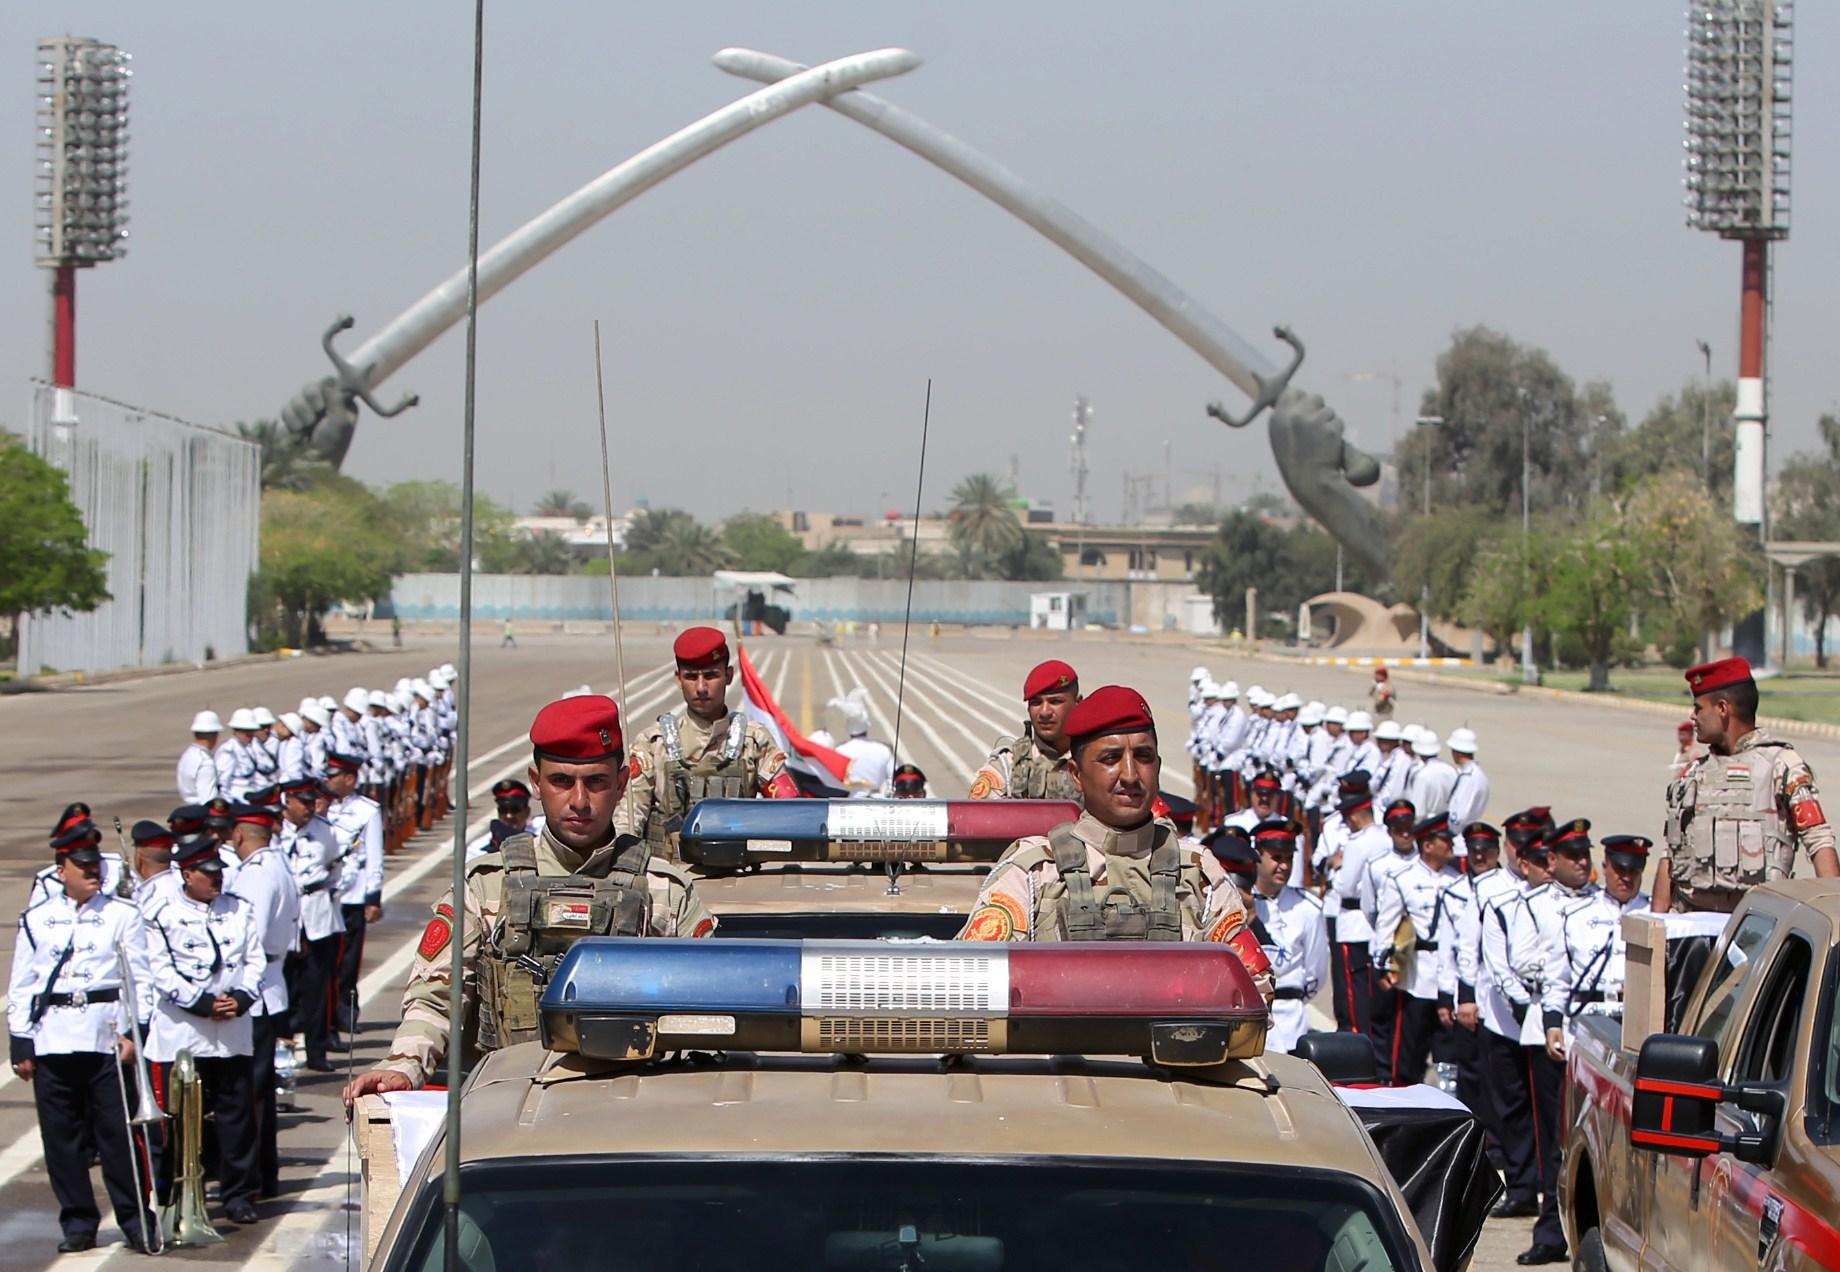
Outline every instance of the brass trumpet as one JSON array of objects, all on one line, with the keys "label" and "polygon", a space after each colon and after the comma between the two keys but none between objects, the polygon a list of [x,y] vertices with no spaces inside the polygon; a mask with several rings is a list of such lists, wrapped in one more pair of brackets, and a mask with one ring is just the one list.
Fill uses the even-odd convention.
[{"label": "brass trumpet", "polygon": [[177,1173],[173,1183],[173,1201],[162,1210],[162,1231],[168,1246],[176,1248],[222,1243],[225,1239],[207,1219],[204,1193],[203,1140],[203,1087],[190,1050],[180,1050],[169,1073],[169,1102],[175,1129],[173,1145]]},{"label": "brass trumpet", "polygon": [[118,940],[115,947],[121,981],[120,993],[129,1036],[134,1048],[135,1099],[130,1105],[126,1079],[119,1064],[114,1067],[126,1117],[131,1170],[138,1205],[142,1239],[150,1253],[163,1253],[164,1241],[154,1214],[155,1199],[150,1196],[155,1186],[154,1179],[142,1179],[140,1141],[135,1132],[138,1127],[144,1136],[151,1133],[147,1128],[164,1123],[165,1117],[155,1098],[144,1045],[145,1040],[138,1023],[137,1013],[140,1001],[128,951],[124,942]]}]

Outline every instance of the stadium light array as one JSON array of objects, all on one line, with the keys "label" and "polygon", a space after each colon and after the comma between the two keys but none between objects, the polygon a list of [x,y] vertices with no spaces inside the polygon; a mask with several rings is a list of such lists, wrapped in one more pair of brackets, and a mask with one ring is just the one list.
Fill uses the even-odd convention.
[{"label": "stadium light array", "polygon": [[39,41],[35,221],[38,264],[47,268],[88,267],[125,256],[127,248],[127,175],[129,54],[109,44],[77,37],[58,37]]},{"label": "stadium light array", "polygon": [[1793,75],[1792,4],[1785,0],[1692,0],[1688,5],[1686,79],[1685,198],[1687,226],[1734,238],[1779,239],[1787,236],[1790,223],[1790,156]]}]

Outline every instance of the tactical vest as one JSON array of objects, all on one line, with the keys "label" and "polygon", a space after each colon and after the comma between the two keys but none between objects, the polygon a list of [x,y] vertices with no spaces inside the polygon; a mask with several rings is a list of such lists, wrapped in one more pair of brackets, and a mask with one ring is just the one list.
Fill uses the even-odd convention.
[{"label": "tactical vest", "polygon": [[1107,856],[1107,886],[1103,894],[1096,892],[1088,864],[1087,847],[1066,824],[1050,830],[1049,844],[1065,894],[1058,911],[1063,940],[1074,941],[1140,940],[1180,942],[1183,936],[1178,890],[1181,879],[1181,860],[1176,838],[1166,825],[1156,825],[1150,857],[1150,894],[1148,898],[1135,894],[1127,884],[1113,884],[1112,880],[1132,880],[1129,858]]},{"label": "tactical vest", "polygon": [[650,900],[644,877],[651,850],[644,842],[626,835],[590,857],[578,875],[539,876],[534,838],[525,832],[506,838],[498,849],[502,861],[503,893],[499,915],[479,954],[478,1049],[489,1051],[538,1038],[538,998],[569,947],[581,937],[593,935],[641,936],[647,931]]},{"label": "tactical vest", "polygon": [[707,798],[745,798],[753,794],[750,770],[744,755],[748,727],[739,713],[733,713],[713,731],[701,759],[686,764],[682,749],[679,720],[673,712],[658,716],[664,752],[662,797],[655,799],[645,830],[645,841],[653,848],[675,861],[677,840],[684,818],[697,802]]},{"label": "tactical vest", "polygon": [[1052,799],[1081,801],[1081,795],[1069,772],[1043,756],[1030,733],[998,744],[1000,749],[1008,748],[1012,758],[1006,797],[1018,799]]},{"label": "tactical vest", "polygon": [[1788,878],[1793,864],[1794,840],[1777,806],[1776,771],[1780,753],[1788,743],[1766,739],[1733,756],[1707,755],[1670,786],[1664,834],[1670,850],[1670,870],[1675,887],[1688,897],[1707,892],[1700,900],[1715,900],[1720,893],[1735,894],[1766,880]]}]

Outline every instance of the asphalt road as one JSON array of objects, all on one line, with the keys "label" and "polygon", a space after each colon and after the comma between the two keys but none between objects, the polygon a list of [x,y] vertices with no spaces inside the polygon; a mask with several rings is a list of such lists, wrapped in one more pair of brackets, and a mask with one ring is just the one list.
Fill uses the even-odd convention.
[{"label": "asphalt road", "polygon": [[[280,713],[308,692],[341,695],[353,684],[385,685],[457,657],[451,644],[413,643],[404,650],[313,657],[0,699],[0,805],[11,814],[0,827],[0,888],[22,905],[29,875],[48,859],[46,832],[65,802],[85,798],[102,819],[163,818],[175,802],[174,767],[193,711],[264,703]],[[927,771],[935,796],[961,794],[994,737],[1018,729],[1020,681],[1032,663],[1054,655],[1073,661],[1087,687],[1120,682],[1142,690],[1165,727],[1167,788],[1189,794],[1185,699],[1189,669],[1205,662],[1218,677],[1353,705],[1363,699],[1366,672],[1237,660],[1195,645],[1002,633],[931,638],[920,632],[910,644],[898,750]],[[1420,720],[1443,734],[1462,724],[1477,730],[1492,789],[1491,819],[1532,803],[1550,803],[1559,816],[1588,816],[1600,832],[1658,833],[1673,722],[1606,706],[1543,702],[1410,684],[1402,686],[1400,720]],[[267,1267],[346,1267],[349,1230],[355,1240],[355,1173],[335,1095],[343,1075],[305,1075],[299,1112],[283,1116],[283,1197],[263,1206],[263,1222],[242,1231],[223,1223],[229,1241],[183,1259]],[[542,703],[577,685],[612,688],[614,655],[607,638],[525,636],[517,649],[499,649],[496,633],[474,646],[471,791],[477,802],[496,779],[525,766],[524,731]],[[884,627],[879,645],[859,637],[825,648],[806,638],[760,638],[749,646],[764,681],[801,729],[842,727],[826,701],[858,682],[871,691],[875,735],[892,738],[900,663],[899,633]],[[353,1063],[365,1067],[385,1052],[408,955],[445,880],[451,828],[444,824],[389,859],[385,918],[370,931],[361,995],[366,1023]],[[0,1270],[127,1264],[120,1246],[59,1258],[55,1208],[44,1176],[30,1087],[0,1076]],[[647,633],[628,642],[631,716],[646,719],[672,704],[667,639]],[[1528,1223],[1492,1224],[1474,1267],[1505,1267],[1527,1243]],[[1812,742],[1800,748],[1819,773],[1840,775],[1840,746]],[[0,951],[10,955],[15,929],[0,931]],[[118,1238],[105,1219],[103,1241]]]}]

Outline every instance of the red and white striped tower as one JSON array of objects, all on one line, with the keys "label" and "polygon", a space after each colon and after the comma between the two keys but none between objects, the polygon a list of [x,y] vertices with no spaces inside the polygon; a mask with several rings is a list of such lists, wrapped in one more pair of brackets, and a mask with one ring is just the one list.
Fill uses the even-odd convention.
[{"label": "red and white striped tower", "polygon": [[1741,524],[1761,526],[1764,518],[1765,452],[1767,409],[1764,374],[1768,274],[1767,265],[1768,240],[1760,237],[1742,239],[1742,293],[1740,317],[1739,365],[1734,416],[1734,519]]},{"label": "red and white striped tower", "polygon": [[1742,282],[1739,372],[1735,413],[1734,520],[1762,530],[1765,517],[1766,427],[1765,360],[1770,241],[1788,237],[1792,58],[1791,0],[1689,0],[1687,29],[1685,174],[1687,224],[1742,243]]}]

